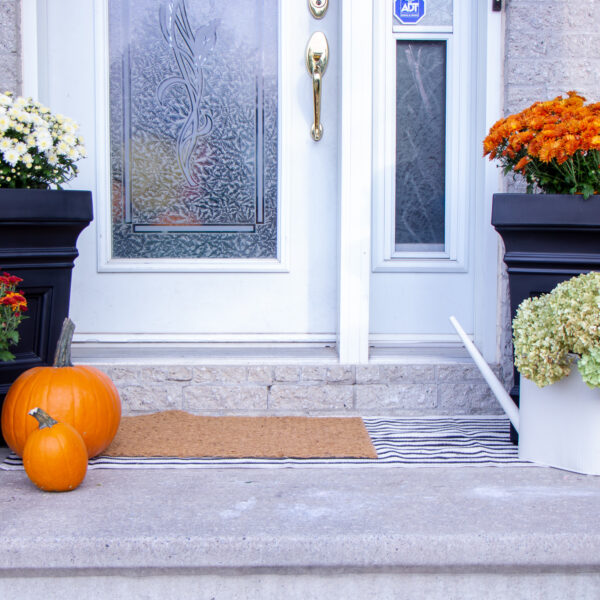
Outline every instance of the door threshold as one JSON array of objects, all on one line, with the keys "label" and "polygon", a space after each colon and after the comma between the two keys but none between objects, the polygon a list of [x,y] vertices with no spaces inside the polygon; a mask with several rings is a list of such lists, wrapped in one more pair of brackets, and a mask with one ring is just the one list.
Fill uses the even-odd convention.
[{"label": "door threshold", "polygon": [[115,364],[123,365],[130,364],[160,364],[194,365],[203,364],[220,365],[313,364],[338,364],[338,357],[335,345],[289,344],[251,344],[247,345],[211,344],[200,345],[194,344],[168,344],[164,343],[150,344],[73,343],[72,350],[73,361],[80,364],[90,363]]},{"label": "door threshold", "polygon": [[[141,343],[82,343],[74,342],[72,346],[72,355],[74,362],[81,364],[91,364],[124,365],[131,364],[200,365],[204,364],[219,365],[261,365],[294,364],[314,365],[319,364],[340,364],[335,344],[303,344],[299,343],[275,344],[209,344]],[[445,345],[405,345],[389,347],[370,347],[369,364],[373,365],[386,364],[430,364],[471,363],[471,359],[465,349],[457,344]]]},{"label": "door threshold", "polygon": [[369,364],[400,364],[404,363],[417,364],[460,363],[470,363],[472,360],[462,344],[448,343],[440,344],[401,344],[390,346],[371,346],[369,353]]}]

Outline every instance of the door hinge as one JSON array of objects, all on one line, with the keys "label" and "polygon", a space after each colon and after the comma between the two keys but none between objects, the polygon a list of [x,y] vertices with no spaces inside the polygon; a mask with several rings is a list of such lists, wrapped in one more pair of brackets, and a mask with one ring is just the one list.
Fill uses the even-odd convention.
[{"label": "door hinge", "polygon": [[492,10],[496,12],[500,12],[502,9],[502,0],[492,0]]}]

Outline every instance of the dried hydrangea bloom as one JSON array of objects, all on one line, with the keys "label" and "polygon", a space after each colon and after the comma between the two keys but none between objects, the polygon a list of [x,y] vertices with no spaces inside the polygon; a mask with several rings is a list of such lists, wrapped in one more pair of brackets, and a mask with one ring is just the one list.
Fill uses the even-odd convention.
[{"label": "dried hydrangea bloom", "polygon": [[556,286],[551,293],[523,301],[519,307],[513,323],[513,338],[515,357],[515,365],[521,374],[541,387],[557,382],[570,372],[574,357],[582,357],[578,365],[584,380],[592,387],[600,386],[600,273],[593,272],[575,277]]}]

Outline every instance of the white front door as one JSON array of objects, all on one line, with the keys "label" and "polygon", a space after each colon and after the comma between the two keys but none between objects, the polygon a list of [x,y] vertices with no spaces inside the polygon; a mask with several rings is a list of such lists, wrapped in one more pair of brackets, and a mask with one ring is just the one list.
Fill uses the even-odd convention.
[{"label": "white front door", "polygon": [[[25,91],[80,122],[90,152],[74,185],[94,191],[95,221],[81,236],[74,275],[71,310],[80,343],[186,342],[337,344],[341,362],[360,363],[369,360],[369,347],[460,344],[447,319],[454,313],[491,360],[495,360],[496,298],[496,237],[489,223],[489,210],[498,179],[481,158],[480,141],[498,113],[501,15],[477,0],[330,0],[324,19],[314,19],[305,0],[239,0],[228,2],[189,0],[64,0],[58,2],[25,1],[25,12],[37,16],[37,48],[26,53]],[[312,141],[313,83],[305,64],[306,43],[315,31],[323,31],[329,42],[330,58],[322,80],[322,140]],[[393,12],[423,11],[423,18],[403,24]]]},{"label": "white front door", "polygon": [[[275,0],[238,0],[234,2],[198,2],[194,0],[123,0],[97,1],[63,0],[47,4],[38,14],[41,31],[40,98],[51,107],[78,120],[89,152],[75,186],[94,190],[95,222],[81,237],[73,285],[71,310],[79,341],[271,341],[334,342],[337,328],[337,96],[339,57],[337,52],[338,10],[330,10],[321,21],[312,17],[306,2],[279,2]],[[332,51],[322,81],[322,139],[315,143],[310,134],[313,112],[313,84],[305,63],[306,44],[314,31],[324,31]]]}]

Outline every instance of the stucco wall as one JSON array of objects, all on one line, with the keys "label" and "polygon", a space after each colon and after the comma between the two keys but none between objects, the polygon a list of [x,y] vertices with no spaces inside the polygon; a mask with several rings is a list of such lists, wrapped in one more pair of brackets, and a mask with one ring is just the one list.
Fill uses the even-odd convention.
[{"label": "stucco wall", "polygon": [[[570,90],[581,92],[589,101],[600,102],[600,0],[505,0],[505,62],[504,67],[505,97],[505,115],[520,111],[538,100],[551,99]],[[503,366],[510,371],[512,353],[507,280],[503,262],[500,266],[500,287],[501,291],[499,337]],[[524,191],[523,185],[507,177],[506,184],[507,191]]]},{"label": "stucco wall", "polygon": [[0,91],[14,91],[16,94],[21,92],[22,79],[21,72],[19,29],[20,13],[20,0],[0,0]]}]

